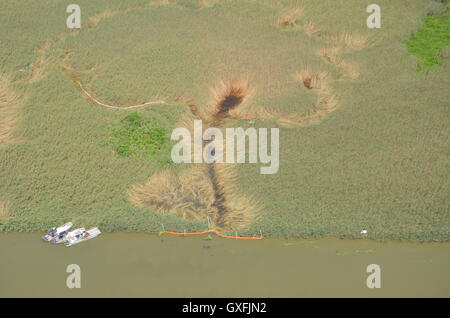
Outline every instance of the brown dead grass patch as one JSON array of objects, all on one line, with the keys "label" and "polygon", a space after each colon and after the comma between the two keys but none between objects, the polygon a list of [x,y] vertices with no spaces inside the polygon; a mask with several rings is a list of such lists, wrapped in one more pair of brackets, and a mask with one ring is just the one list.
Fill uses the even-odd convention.
[{"label": "brown dead grass patch", "polygon": [[279,111],[267,106],[264,106],[259,109],[250,111],[248,115],[252,118],[263,120],[275,120],[281,125],[287,127],[294,127],[308,125],[309,123],[306,117],[300,114],[294,113],[283,112]]},{"label": "brown dead grass patch", "polygon": [[[195,115],[191,112],[185,112],[177,123],[175,127],[178,128],[183,128],[187,129],[190,133],[191,137],[190,144],[190,151],[191,149],[190,157],[193,161],[194,159],[194,151],[196,147],[204,147],[208,142],[201,140],[198,141],[193,138],[194,134],[194,121],[197,120],[202,120],[203,130],[206,130],[208,127],[205,125],[206,121],[201,117],[197,115]],[[188,142],[185,139],[184,142]]]},{"label": "brown dead grass patch", "polygon": [[184,7],[196,9],[201,9],[208,8],[214,5],[216,1],[217,0],[197,0],[193,3],[183,3],[182,1],[178,0],[154,0],[149,2],[149,6],[156,7],[160,6],[177,5]]},{"label": "brown dead grass patch", "polygon": [[303,7],[295,7],[295,8],[287,10],[281,13],[281,15],[277,17],[275,23],[279,26],[283,28],[291,28],[297,26],[299,23],[299,18],[303,15],[304,9]]},{"label": "brown dead grass patch", "polygon": [[87,25],[87,28],[92,28],[99,24],[103,19],[111,17],[120,12],[118,11],[114,11],[110,9],[105,9],[107,10],[100,11],[89,17],[89,21]]},{"label": "brown dead grass patch", "polygon": [[339,66],[344,76],[350,79],[354,80],[358,78],[360,74],[358,67],[353,63],[351,63],[343,61]]},{"label": "brown dead grass patch", "polygon": [[341,49],[337,47],[328,47],[320,49],[316,52],[316,55],[322,58],[328,62],[336,66],[342,73],[344,77],[351,79],[357,79],[360,74],[356,65],[352,63],[348,62],[342,57],[340,55]]},{"label": "brown dead grass patch", "polygon": [[[196,164],[178,174],[173,171],[165,170],[150,177],[147,181],[133,185],[128,192],[128,196],[131,202],[140,207],[151,208],[156,212],[162,214],[171,214],[184,219],[205,220],[209,219],[214,227],[237,230],[244,228],[254,221],[262,209],[255,200],[242,196],[234,185],[237,176],[234,167],[224,164],[214,164],[215,174],[215,181],[219,188],[215,190],[213,183],[209,175],[207,164]],[[216,203],[217,197],[217,191],[221,194],[226,211],[221,214]]]},{"label": "brown dead grass patch", "polygon": [[0,74],[0,146],[8,144],[14,141],[13,135],[13,131],[17,124],[19,119],[19,111],[20,99],[11,86],[10,82],[8,78]]},{"label": "brown dead grass patch", "polygon": [[[312,71],[306,67],[305,69],[297,73],[296,76],[299,81],[303,86],[308,85],[317,95],[317,99],[313,108],[304,114],[291,113],[279,111],[267,106],[257,108],[247,109],[244,111],[252,118],[259,119],[276,120],[279,124],[287,127],[304,126],[316,123],[322,120],[339,107],[337,98],[333,90],[330,85],[329,74],[323,71]],[[308,83],[305,85],[305,81]]]},{"label": "brown dead grass patch", "polygon": [[318,25],[313,22],[309,20],[302,24],[302,27],[306,33],[307,34],[310,36],[320,36],[321,34],[321,29]]},{"label": "brown dead grass patch", "polygon": [[157,213],[164,214],[168,213],[184,219],[206,220],[208,216],[213,221],[217,214],[216,208],[212,206],[214,205],[215,197],[211,182],[207,175],[207,166],[203,164],[199,164],[185,170],[179,175],[169,170],[162,171],[151,176],[147,181],[133,185],[128,192],[130,201],[141,207],[152,207]]},{"label": "brown dead grass patch", "polygon": [[0,221],[2,221],[6,220],[11,217],[9,210],[10,202],[11,201],[0,201]]},{"label": "brown dead grass patch", "polygon": [[295,78],[301,82],[306,88],[311,89],[319,89],[323,86],[323,81],[329,76],[328,72],[324,71],[320,71],[314,70],[306,66],[302,69],[302,70],[295,75]]},{"label": "brown dead grass patch", "polygon": [[325,116],[332,112],[338,107],[338,103],[336,95],[332,89],[327,86],[325,86],[318,91],[318,98],[315,106],[315,111],[313,111],[314,117],[312,117],[314,121],[322,120]]},{"label": "brown dead grass patch", "polygon": [[173,0],[154,0],[149,2],[149,6],[155,6],[153,7],[162,6],[169,5],[175,3],[175,1]]},{"label": "brown dead grass patch", "polygon": [[169,4],[175,2],[174,0],[155,0],[157,1],[152,1],[148,3],[140,4],[124,8],[113,10],[107,9],[100,11],[89,17],[89,20],[87,26],[88,29],[96,26],[103,20],[112,17],[116,16],[117,14],[121,14],[129,12],[133,10],[138,9],[144,8],[148,6],[156,6]]},{"label": "brown dead grass patch", "polygon": [[206,109],[205,118],[209,118],[216,122],[226,117],[235,117],[237,107],[245,103],[254,92],[250,87],[248,79],[241,79],[227,82],[221,81],[217,86],[212,89],[214,107]]},{"label": "brown dead grass patch", "polygon": [[343,60],[343,59],[339,54],[342,50],[338,47],[326,47],[320,49],[316,51],[316,55],[324,59],[330,63],[335,65],[337,66],[341,64]]},{"label": "brown dead grass patch", "polygon": [[302,115],[294,113],[281,112],[273,109],[269,107],[264,107],[251,114],[251,118],[264,119],[273,119],[277,121],[280,125],[287,127],[305,126],[309,125],[314,124],[321,121],[337,108],[338,104],[336,96],[332,92],[328,92],[320,95],[313,109]]},{"label": "brown dead grass patch", "polygon": [[194,116],[198,116],[198,112],[197,107],[193,98],[181,96],[175,99],[175,102],[178,102],[187,105],[190,111]]},{"label": "brown dead grass patch", "polygon": [[351,32],[343,31],[345,32],[340,32],[326,35],[326,38],[344,45],[347,48],[351,50],[359,50],[365,47],[368,39],[367,35],[356,34]]},{"label": "brown dead grass patch", "polygon": [[238,230],[247,227],[259,217],[263,210],[263,208],[259,202],[248,195],[243,195],[238,185],[238,176],[236,164],[227,164],[214,164],[217,183],[225,199],[224,204],[227,210],[227,213],[223,214],[218,223],[224,228],[227,229]]},{"label": "brown dead grass patch", "polygon": [[211,7],[215,4],[216,0],[198,0],[198,9],[202,9]]},{"label": "brown dead grass patch", "polygon": [[250,118],[264,120],[276,120],[279,124],[283,126],[290,127],[300,126],[306,124],[303,116],[299,114],[293,113],[281,112],[270,107],[266,106],[262,106],[257,109],[253,108],[246,111]]},{"label": "brown dead grass patch", "polygon": [[31,82],[35,82],[40,80],[44,78],[46,74],[45,69],[47,66],[55,61],[53,58],[46,56],[47,51],[53,43],[50,41],[46,41],[45,43],[36,50],[36,58],[32,64],[31,74],[30,75],[28,79]]}]

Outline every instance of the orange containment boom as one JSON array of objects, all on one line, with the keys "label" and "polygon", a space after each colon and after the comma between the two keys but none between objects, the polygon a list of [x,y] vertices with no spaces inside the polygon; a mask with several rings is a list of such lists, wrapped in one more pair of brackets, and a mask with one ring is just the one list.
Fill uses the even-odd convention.
[{"label": "orange containment boom", "polygon": [[234,236],[229,235],[225,235],[221,233],[216,229],[209,229],[211,230],[207,230],[199,232],[182,232],[162,231],[163,233],[175,235],[183,235],[181,236],[190,235],[199,235],[204,234],[213,233],[220,237],[225,238],[245,240],[261,240],[263,239],[262,235],[259,237],[240,237],[236,235]]}]

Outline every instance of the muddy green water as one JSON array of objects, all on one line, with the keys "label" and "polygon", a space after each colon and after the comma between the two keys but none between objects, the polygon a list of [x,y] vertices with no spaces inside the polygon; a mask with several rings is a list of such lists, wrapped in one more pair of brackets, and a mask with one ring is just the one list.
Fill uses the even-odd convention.
[{"label": "muddy green water", "polygon": [[[331,239],[309,240],[287,240],[268,239],[260,241],[239,241],[216,238],[205,240],[200,237],[178,237],[123,233],[103,234],[98,238],[69,248],[43,243],[38,233],[2,233],[0,237],[0,297],[40,296],[45,297],[109,297],[113,296],[136,297],[345,297],[407,297],[411,296],[438,297],[450,297],[450,243],[414,243],[392,242],[383,243],[366,240],[345,240]],[[369,289],[366,285],[366,269],[369,264],[378,264],[381,268],[381,289]],[[81,268],[81,289],[69,289],[66,285],[68,264],[78,264]]]}]

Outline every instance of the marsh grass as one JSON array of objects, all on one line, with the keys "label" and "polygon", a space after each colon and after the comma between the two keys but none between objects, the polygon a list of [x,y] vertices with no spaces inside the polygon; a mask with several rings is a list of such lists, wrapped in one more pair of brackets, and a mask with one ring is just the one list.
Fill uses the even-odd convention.
[{"label": "marsh grass", "polygon": [[145,119],[140,113],[134,112],[129,114],[121,120],[119,124],[111,128],[111,138],[110,143],[118,154],[122,156],[129,156],[133,155],[144,156],[150,156],[154,155],[168,143],[169,139],[167,129],[166,127],[159,125],[152,119]]},{"label": "marsh grass", "polygon": [[[14,124],[15,133],[26,138],[26,143],[11,143],[0,149],[0,198],[8,198],[15,204],[8,206],[12,217],[0,225],[0,231],[40,231],[69,220],[88,226],[98,226],[104,231],[159,231],[162,227],[177,231],[203,230],[208,226],[203,217],[183,217],[182,213],[159,213],[155,205],[141,206],[130,202],[126,191],[168,168],[172,174],[173,165],[161,164],[155,159],[160,155],[170,159],[170,148],[162,149],[152,156],[119,156],[105,141],[112,137],[106,126],[121,121],[130,111],[93,107],[54,63],[44,63],[45,74],[37,81],[28,81],[32,70],[23,68],[39,58],[37,50],[50,40],[52,44],[42,56],[54,58],[75,70],[88,70],[95,64],[97,75],[82,73],[83,81],[100,100],[127,106],[152,96],[167,96],[169,103],[137,110],[171,131],[183,117],[195,118],[189,106],[177,98],[186,95],[199,113],[209,107],[215,111],[210,88],[223,79],[248,78],[255,93],[236,109],[255,118],[254,128],[280,127],[280,169],[276,175],[260,175],[258,165],[237,165],[233,180],[236,193],[245,199],[236,200],[236,210],[252,207],[251,198],[264,207],[263,212],[239,231],[239,235],[254,235],[296,237],[336,236],[358,238],[361,228],[369,231],[368,239],[449,240],[447,183],[448,157],[445,147],[448,137],[448,65],[445,61],[431,72],[422,74],[410,71],[415,65],[413,59],[405,59],[404,41],[418,30],[427,11],[440,5],[434,1],[410,0],[407,7],[397,1],[379,0],[378,4],[390,12],[383,19],[383,28],[369,33],[364,23],[367,13],[361,9],[360,0],[301,1],[305,10],[296,27],[285,30],[274,26],[274,18],[300,3],[294,0],[218,1],[202,10],[182,5],[149,6],[149,0],[78,0],[83,10],[83,26],[89,23],[89,17],[106,10],[119,13],[101,20],[93,27],[68,34],[59,41],[53,41],[66,31],[64,14],[67,3],[44,0],[38,2],[20,1],[0,2],[0,20],[6,31],[0,34],[0,72],[9,76],[14,93],[26,92],[26,98],[20,102],[20,124]],[[312,69],[330,73],[317,88],[308,89],[294,76],[306,65]],[[315,54],[318,50],[335,46],[343,50],[329,60]],[[301,28],[307,20],[320,28],[319,36],[311,36]],[[344,76],[343,61],[360,73],[357,81]],[[227,117],[223,122],[227,127],[246,126],[248,122]],[[366,44],[343,35],[370,34]],[[343,34],[335,40],[325,36],[337,33]],[[304,121],[309,112],[310,118],[323,118],[318,121]]]},{"label": "marsh grass", "polygon": [[419,61],[417,69],[420,70],[442,64],[442,58],[441,53],[444,47],[450,47],[450,13],[447,5],[447,8],[445,12],[439,15],[427,16],[424,20],[423,27],[414,34],[408,39],[406,41],[408,52],[418,57]]},{"label": "marsh grass", "polygon": [[19,111],[20,99],[18,95],[14,90],[9,79],[1,74],[0,76],[0,146],[8,144],[14,141],[13,133],[19,120]]}]

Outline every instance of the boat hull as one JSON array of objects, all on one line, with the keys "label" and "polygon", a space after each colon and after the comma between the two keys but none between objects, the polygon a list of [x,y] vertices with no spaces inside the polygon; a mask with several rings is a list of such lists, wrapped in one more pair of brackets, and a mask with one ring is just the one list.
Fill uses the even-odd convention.
[{"label": "boat hull", "polygon": [[44,242],[48,242],[55,243],[56,240],[58,242],[55,244],[62,243],[62,241],[60,242],[61,238],[63,240],[68,230],[73,226],[73,222],[68,222],[56,228],[55,227],[50,229],[46,235],[45,235],[41,238]]},{"label": "boat hull", "polygon": [[[81,243],[94,238],[100,235],[101,233],[101,231],[97,228],[91,228],[93,229],[86,230],[81,237],[72,239],[67,237],[66,238],[64,244],[68,247]],[[84,234],[87,233],[87,235]]]}]

